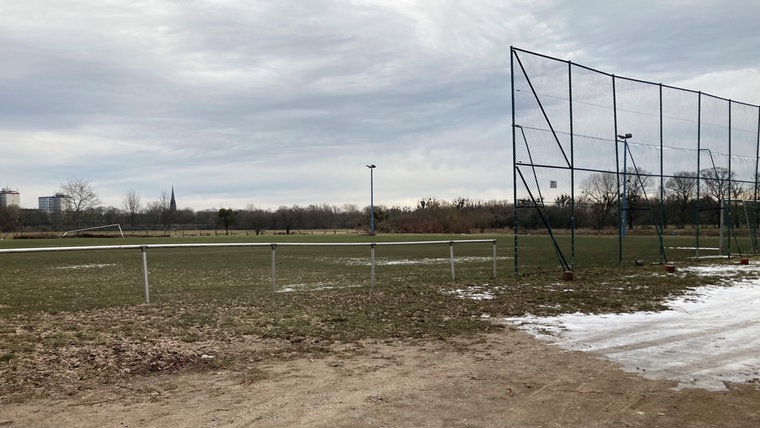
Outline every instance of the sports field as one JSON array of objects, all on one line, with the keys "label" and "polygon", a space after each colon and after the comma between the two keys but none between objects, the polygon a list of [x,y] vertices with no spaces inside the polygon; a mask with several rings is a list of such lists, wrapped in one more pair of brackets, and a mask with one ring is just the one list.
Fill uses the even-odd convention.
[{"label": "sports field", "polygon": [[[529,362],[546,357],[545,363],[563,360],[518,331],[488,320],[533,314],[546,316],[577,312],[590,313],[627,312],[664,309],[663,301],[697,286],[714,283],[715,277],[688,271],[670,275],[656,262],[659,250],[655,236],[627,237],[626,252],[632,259],[647,261],[640,267],[629,261],[617,266],[617,239],[609,237],[577,237],[577,280],[564,283],[547,236],[520,237],[520,277],[514,277],[513,237],[502,235],[398,235],[394,236],[301,235],[293,236],[26,240],[0,241],[0,248],[130,244],[238,242],[320,242],[443,241],[465,239],[497,239],[497,279],[492,278],[492,245],[488,244],[455,245],[456,281],[450,280],[449,245],[377,247],[375,288],[370,286],[369,247],[277,247],[277,288],[271,292],[271,252],[269,248],[230,247],[149,249],[148,254],[151,304],[144,303],[142,257],[140,250],[88,251],[0,254],[0,392],[3,401],[17,411],[0,423],[41,422],[28,414],[29,408],[58,408],[60,413],[72,412],[69,405],[105,405],[96,398],[106,393],[106,404],[141,404],[146,397],[165,398],[166,389],[185,391],[188,376],[208,376],[224,374],[230,388],[285,388],[281,370],[303,371],[302,364],[324,361],[328,368],[351,367],[357,376],[376,372],[359,370],[383,352],[399,352],[395,367],[403,367],[407,357],[422,364],[418,372],[435,378],[435,361],[450,361],[450,370],[475,370],[456,366],[456,354],[475,364],[486,355],[508,359],[511,352],[530,342]],[[678,266],[706,264],[691,259],[694,239],[672,235],[667,242],[669,256]],[[359,407],[386,403],[381,387],[370,383],[353,385],[356,392],[366,388]],[[560,367],[550,366],[533,378],[541,384]],[[153,426],[169,423],[152,412],[141,416]],[[385,424],[410,423],[418,419],[382,419],[382,411],[377,420]],[[215,425],[208,421],[196,426],[235,426],[236,417]],[[348,427],[358,419],[323,419]],[[749,390],[719,403],[748,399]],[[438,356],[425,365],[423,356],[433,348]],[[517,385],[502,378],[504,390],[517,391]],[[417,392],[395,383],[400,396]],[[294,415],[284,425],[309,422]],[[499,426],[497,419],[480,419],[483,425]],[[157,395],[147,385],[164,385]],[[262,403],[261,414],[275,401]],[[123,421],[137,421],[125,413]],[[403,374],[411,380],[416,371]],[[527,410],[536,403],[524,401]]]}]

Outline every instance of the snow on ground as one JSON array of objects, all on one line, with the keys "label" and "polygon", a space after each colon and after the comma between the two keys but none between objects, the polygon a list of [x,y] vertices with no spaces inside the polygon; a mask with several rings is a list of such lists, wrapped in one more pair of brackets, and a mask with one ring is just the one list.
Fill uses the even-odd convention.
[{"label": "snow on ground", "polygon": [[710,390],[726,390],[726,382],[760,382],[760,268],[753,266],[724,265],[687,268],[681,270],[706,275],[730,277],[741,271],[745,279],[733,280],[729,284],[701,287],[686,295],[668,302],[669,311],[598,315],[570,314],[553,317],[532,317],[508,318],[508,322],[515,324],[542,339],[548,340],[565,349],[596,352],[621,365],[624,370],[637,373],[646,378],[676,380],[679,384],[678,388],[704,388]]},{"label": "snow on ground", "polygon": [[[488,287],[488,283],[483,286],[470,286],[465,289],[458,289],[446,292],[448,294],[456,295],[458,297],[462,299],[481,300],[492,300],[494,296],[493,292],[486,289]],[[497,290],[500,287],[496,287]]]},{"label": "snow on ground", "polygon": [[282,288],[278,289],[278,292],[283,292],[310,291],[318,291],[334,289],[355,288],[362,287],[362,285],[354,284],[348,285],[333,283],[316,282],[314,283],[305,283],[291,284]]},{"label": "snow on ground", "polygon": [[53,269],[68,270],[91,269],[99,268],[103,268],[108,267],[116,265],[112,263],[102,264],[88,264],[72,265],[58,266]]},{"label": "snow on ground", "polygon": [[[429,258],[403,259],[396,259],[377,257],[375,262],[377,266],[412,265],[446,265],[451,262],[449,257]],[[333,258],[323,257],[325,261],[355,266],[370,266],[370,261],[368,257]],[[491,262],[494,258],[490,256],[458,256],[454,258],[456,264],[463,263],[472,263]],[[513,260],[513,257],[502,256],[497,256],[497,261]]]}]

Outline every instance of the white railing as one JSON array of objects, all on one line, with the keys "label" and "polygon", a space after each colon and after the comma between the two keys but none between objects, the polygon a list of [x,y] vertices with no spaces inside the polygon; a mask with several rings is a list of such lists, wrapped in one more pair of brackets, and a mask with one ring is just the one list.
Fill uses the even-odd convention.
[{"label": "white railing", "polygon": [[450,248],[449,255],[451,276],[452,280],[456,280],[454,249],[454,244],[492,243],[493,253],[492,257],[493,277],[496,278],[496,239],[483,239],[480,240],[417,241],[403,242],[340,243],[206,243],[184,244],[141,244],[119,245],[87,246],[53,247],[29,248],[0,249],[0,254],[7,253],[24,253],[70,251],[122,250],[129,249],[137,249],[141,250],[143,265],[144,289],[146,303],[150,303],[150,290],[148,278],[148,266],[147,253],[148,249],[175,248],[237,247],[271,247],[271,278],[272,292],[276,294],[276,250],[278,246],[286,247],[309,246],[370,246],[370,267],[371,288],[375,287],[375,247],[380,246],[409,245],[425,245],[448,244]]}]

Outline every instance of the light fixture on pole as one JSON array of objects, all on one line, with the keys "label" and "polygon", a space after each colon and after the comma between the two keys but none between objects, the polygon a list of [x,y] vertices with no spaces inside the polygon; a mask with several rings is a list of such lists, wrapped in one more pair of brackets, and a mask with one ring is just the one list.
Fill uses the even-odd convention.
[{"label": "light fixture on pole", "polygon": [[370,169],[371,180],[371,184],[370,188],[371,192],[370,207],[370,235],[375,236],[374,223],[374,183],[373,172],[376,167],[377,166],[373,164],[369,164],[365,166]]},{"label": "light fixture on pole", "polygon": [[633,137],[631,133],[625,133],[627,134],[617,135],[618,139],[622,141],[624,145],[623,162],[623,187],[622,198],[621,219],[622,237],[625,239],[626,235],[627,207],[626,208],[627,200],[627,165],[628,149],[627,140]]}]

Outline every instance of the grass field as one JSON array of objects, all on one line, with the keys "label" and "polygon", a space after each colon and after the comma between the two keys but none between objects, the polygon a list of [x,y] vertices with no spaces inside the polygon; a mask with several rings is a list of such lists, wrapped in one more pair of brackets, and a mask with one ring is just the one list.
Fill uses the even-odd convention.
[{"label": "grass field", "polygon": [[[151,304],[144,304],[142,258],[140,250],[90,251],[0,254],[0,393],[5,401],[52,394],[63,394],[127,376],[181,368],[226,367],[250,367],[251,358],[288,358],[295,355],[319,355],[330,342],[354,342],[364,338],[384,339],[444,338],[502,328],[483,321],[484,314],[492,317],[558,313],[651,310],[662,307],[663,299],[712,279],[685,274],[666,274],[660,265],[617,264],[617,239],[604,237],[577,237],[577,281],[564,283],[547,236],[520,237],[521,276],[513,276],[513,237],[500,235],[382,235],[378,237],[335,235],[164,238],[17,240],[0,241],[0,248],[133,244],[239,242],[359,242],[497,239],[497,279],[492,278],[491,243],[455,245],[457,281],[450,280],[449,245],[377,246],[376,287],[370,288],[369,247],[277,247],[277,293],[271,293],[271,249],[245,247],[152,249],[148,251]],[[626,239],[626,252],[632,258],[656,262],[658,254],[656,237],[637,236]],[[694,238],[669,236],[666,246],[691,248]],[[255,350],[234,346],[256,338],[276,344]],[[687,263],[694,250],[669,250],[677,263]],[[203,354],[217,355],[213,362],[199,358]],[[478,299],[461,298],[470,295],[485,297]],[[258,374],[247,368],[249,378]],[[561,237],[564,246],[570,238]]]}]

